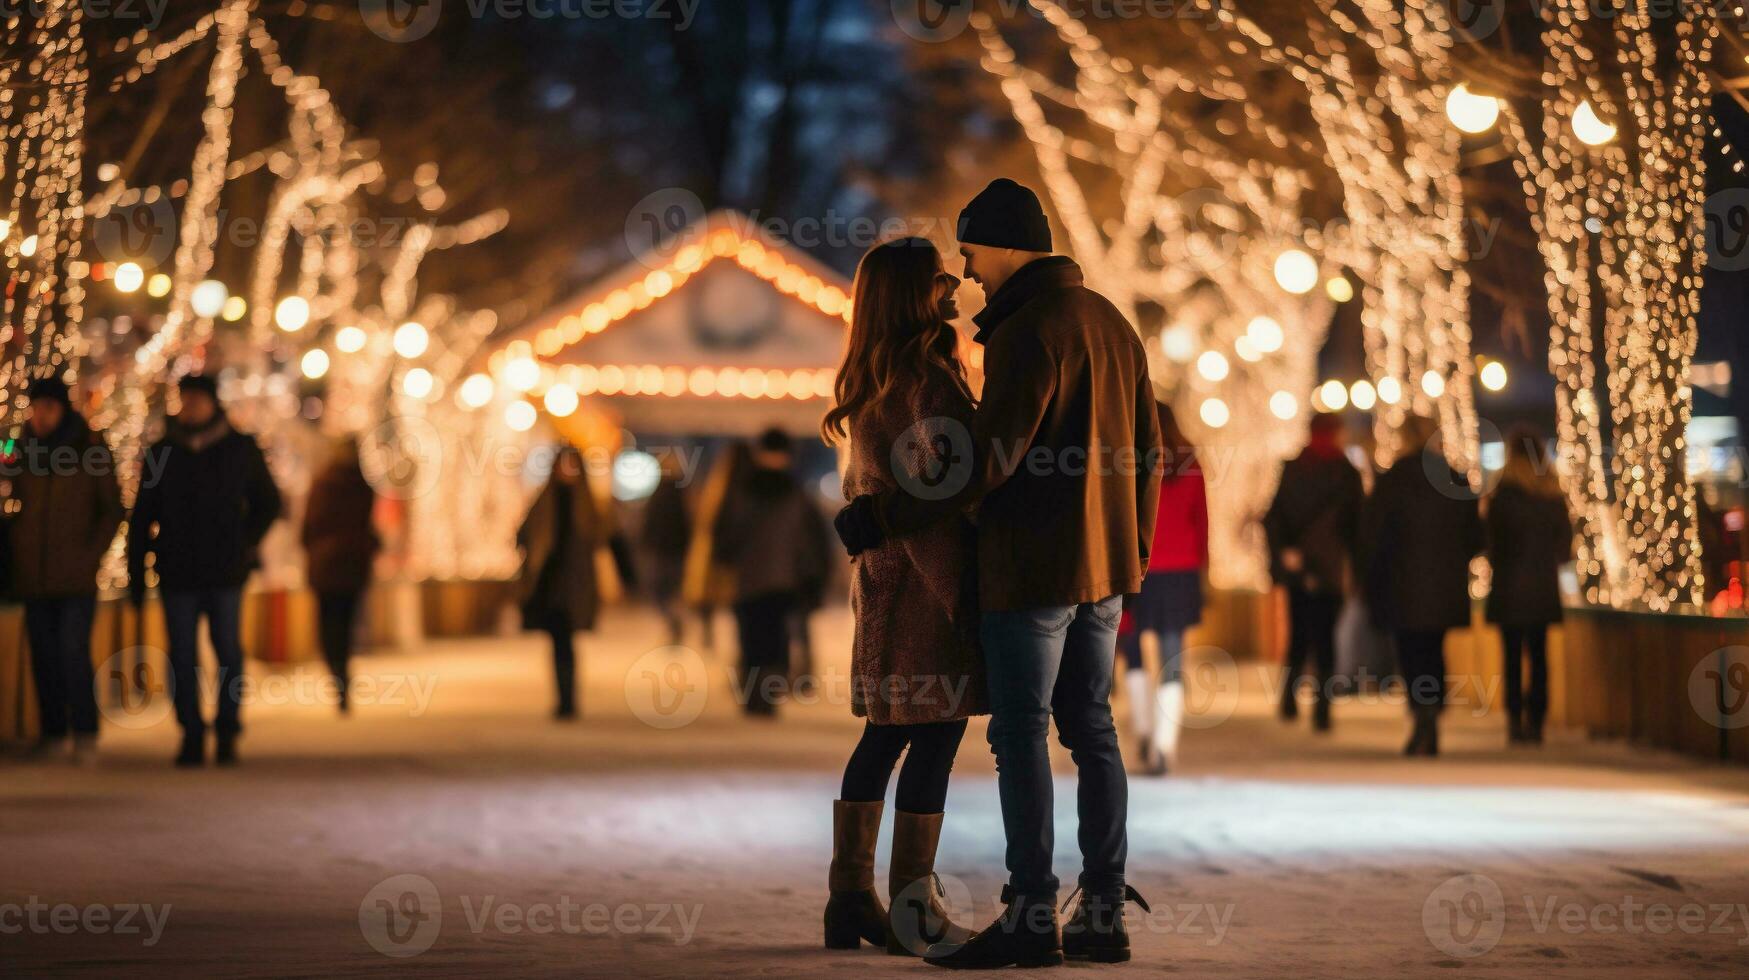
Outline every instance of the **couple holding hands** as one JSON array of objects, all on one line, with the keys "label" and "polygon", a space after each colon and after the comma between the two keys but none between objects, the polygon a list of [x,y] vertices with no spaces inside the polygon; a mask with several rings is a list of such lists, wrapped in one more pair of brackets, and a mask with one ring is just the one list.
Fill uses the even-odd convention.
[{"label": "couple holding hands", "polygon": [[[983,287],[987,305],[973,319],[983,351],[984,388],[975,403],[956,352],[957,279],[927,240],[906,237],[873,247],[857,269],[849,347],[823,431],[828,441],[850,438],[845,507],[834,524],[853,561],[853,708],[869,721],[846,769],[834,813],[834,843],[824,938],[829,948],[855,948],[864,941],[947,968],[1059,965],[1067,958],[1119,963],[1131,957],[1122,907],[1142,897],[1125,884],[1127,779],[1110,705],[1122,596],[1140,591],[1153,535],[1164,448],[1144,349],[1133,327],[1113,304],[1087,287],[1075,261],[1052,253],[1049,224],[1034,192],[1003,178],[979,193],[959,216],[958,235],[966,276]],[[953,760],[970,715],[985,714],[996,763],[1009,878],[1001,917],[978,933],[951,922],[933,866]],[[1078,771],[1079,902],[1066,920],[1059,920],[1048,734],[1052,720]],[[888,883],[890,910],[875,889],[875,852],[887,786],[901,755]]]}]

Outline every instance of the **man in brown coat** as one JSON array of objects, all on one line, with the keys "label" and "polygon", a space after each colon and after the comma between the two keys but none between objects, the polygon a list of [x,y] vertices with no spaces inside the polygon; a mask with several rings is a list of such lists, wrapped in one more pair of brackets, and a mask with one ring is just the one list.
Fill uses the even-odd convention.
[{"label": "man in brown coat", "polygon": [[[1162,446],[1147,360],[1136,331],[1109,301],[1086,287],[1075,261],[1051,254],[1050,229],[1036,194],[1011,180],[995,180],[960,215],[959,233],[967,276],[986,290],[986,308],[974,318],[984,353],[985,388],[970,433],[955,433],[956,458],[931,485],[860,497],[841,513],[836,525],[850,553],[931,524],[977,501],[979,591],[992,718],[988,734],[998,765],[1010,877],[1003,917],[963,946],[933,948],[927,960],[952,968],[1053,965],[1067,956],[1113,962],[1130,957],[1121,911],[1126,898],[1139,898],[1125,883],[1127,784],[1109,703],[1122,594],[1138,592],[1145,571],[1158,499]],[[1051,869],[1053,792],[1046,739],[1052,718],[1078,769],[1083,902],[1060,931],[1055,910],[1058,882]]]},{"label": "man in brown coat", "polygon": [[28,387],[29,412],[24,439],[0,467],[0,478],[11,483],[9,528],[14,591],[23,602],[40,718],[39,751],[46,751],[72,734],[76,758],[93,750],[98,730],[91,643],[99,564],[115,537],[123,515],[111,451],[70,403],[68,387],[57,378],[43,378]]}]

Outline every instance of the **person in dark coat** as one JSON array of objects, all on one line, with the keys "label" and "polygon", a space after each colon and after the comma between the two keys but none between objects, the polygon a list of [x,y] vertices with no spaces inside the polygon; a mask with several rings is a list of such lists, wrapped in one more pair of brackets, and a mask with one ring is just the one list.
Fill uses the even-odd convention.
[{"label": "person in dark coat", "polygon": [[795,453],[790,436],[775,428],[763,433],[753,446],[750,473],[727,496],[712,528],[714,557],[730,566],[734,583],[733,609],[739,637],[744,706],[748,716],[773,717],[789,672],[794,615],[808,596],[821,592],[828,575],[825,521],[791,471]]},{"label": "person in dark coat", "polygon": [[42,378],[28,386],[29,409],[23,438],[12,456],[0,463],[0,480],[11,482],[10,506],[2,508],[10,545],[10,576],[14,597],[22,600],[39,712],[38,752],[48,752],[72,735],[74,758],[83,761],[95,748],[99,720],[95,694],[91,642],[99,565],[115,538],[123,513],[111,450],[72,406],[67,386],[58,378]]},{"label": "person in dark coat", "polygon": [[663,460],[659,481],[646,503],[639,541],[647,570],[645,577],[653,600],[668,629],[670,644],[679,644],[683,638],[683,612],[681,597],[687,554],[691,540],[692,530],[685,494],[680,485],[677,462],[670,456]]},{"label": "person in dark coat", "polygon": [[595,560],[596,551],[607,544],[612,534],[611,512],[604,509],[591,490],[583,457],[575,448],[566,446],[556,455],[550,480],[533,503],[517,535],[524,554],[524,564],[518,582],[517,596],[522,608],[525,627],[545,632],[551,639],[556,693],[555,718],[564,722],[578,717],[575,632],[593,630],[602,603]]},{"label": "person in dark coat", "polygon": [[129,592],[136,607],[145,602],[149,568],[156,578],[165,611],[174,700],[184,742],[175,762],[184,767],[204,764],[206,726],[200,706],[197,630],[203,616],[218,662],[218,704],[215,722],[216,762],[234,764],[236,740],[241,731],[240,708],[244,652],[241,640],[241,609],[244,583],[259,563],[259,544],[281,512],[281,497],[256,440],[233,429],[219,403],[216,382],[206,375],[189,375],[178,383],[182,410],[170,421],[167,435],[147,450],[128,534]]},{"label": "person in dark coat", "polygon": [[1279,705],[1280,716],[1288,722],[1297,718],[1299,675],[1310,660],[1316,676],[1313,723],[1315,731],[1328,731],[1335,659],[1335,634],[1357,536],[1364,491],[1359,472],[1348,461],[1343,451],[1344,429],[1340,416],[1333,414],[1317,414],[1311,420],[1308,446],[1285,465],[1278,491],[1262,522],[1270,550],[1272,579],[1287,591],[1290,623],[1285,679]]},{"label": "person in dark coat", "polygon": [[1363,549],[1370,610],[1378,626],[1393,633],[1415,727],[1404,754],[1433,756],[1438,754],[1438,722],[1445,700],[1444,638],[1449,630],[1470,624],[1469,562],[1484,548],[1484,533],[1476,497],[1464,476],[1451,469],[1433,442],[1438,430],[1434,421],[1411,415],[1405,426],[1403,451],[1396,463],[1379,477],[1364,512]]},{"label": "person in dark coat", "polygon": [[[981,191],[959,215],[959,238],[968,276],[985,288],[986,307],[975,316],[986,382],[970,431],[946,432],[954,459],[929,486],[861,495],[839,515],[839,533],[851,555],[938,522],[974,503],[977,507],[981,645],[986,658],[992,709],[988,737],[997,761],[1010,876],[1007,907],[999,920],[962,945],[941,944],[925,958],[953,969],[1052,964],[1066,956],[1128,958],[1130,948],[1122,910],[1136,892],[1126,884],[1127,778],[1109,702],[1122,597],[1142,587],[1157,515],[1162,445],[1146,354],[1135,328],[1114,304],[1086,286],[1081,268],[1069,257],[1051,254],[1050,224],[1034,191],[1003,178]],[[1050,866],[1054,826],[1048,740],[1052,719],[1076,763],[1080,793],[1081,901],[1059,932],[1055,903],[1059,882]]]},{"label": "person in dark coat", "polygon": [[[1505,692],[1511,744],[1541,744],[1548,700],[1547,637],[1549,627],[1563,618],[1558,569],[1573,558],[1574,529],[1564,493],[1542,440],[1531,430],[1519,429],[1506,439],[1506,460],[1499,485],[1486,500],[1487,552],[1494,580],[1485,607],[1487,619],[1501,628],[1504,647]],[[1524,672],[1528,660],[1530,684],[1526,690]]]},{"label": "person in dark coat", "polygon": [[[825,918],[826,946],[852,949],[865,940],[899,954],[922,955],[933,942],[965,940],[970,932],[952,923],[933,889],[934,865],[952,767],[970,716],[987,712],[986,682],[977,642],[973,528],[962,512],[939,523],[864,551],[854,561],[850,599],[855,619],[852,647],[852,712],[868,721],[845,769],[834,813],[834,845]],[[939,447],[929,438],[911,438],[947,421],[969,427],[974,406],[956,350],[957,278],[945,272],[935,246],[920,238],[900,238],[871,249],[859,266],[849,347],[837,381],[837,400],[821,428],[829,444],[850,437],[844,491],[847,499],[926,478],[943,463]],[[875,849],[887,788],[901,755],[888,886],[892,909],[884,913],[874,886]]]},{"label": "person in dark coat", "polygon": [[340,714],[349,713],[349,669],[361,600],[371,580],[373,564],[381,543],[371,519],[377,497],[361,468],[357,444],[350,439],[339,444],[333,458],[313,482],[306,508],[301,540],[306,552],[308,585],[317,595],[319,641],[338,688]]}]

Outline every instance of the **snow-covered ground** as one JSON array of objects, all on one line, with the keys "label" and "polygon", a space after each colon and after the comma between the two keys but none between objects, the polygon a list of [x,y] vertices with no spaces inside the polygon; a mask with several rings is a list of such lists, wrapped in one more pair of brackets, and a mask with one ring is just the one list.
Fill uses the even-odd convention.
[{"label": "snow-covered ground", "polygon": [[[817,703],[787,706],[779,722],[742,721],[724,671],[728,655],[661,649],[652,616],[617,610],[583,649],[587,687],[581,724],[550,721],[544,651],[534,638],[433,643],[421,654],[361,657],[360,673],[375,683],[350,719],[335,718],[314,672],[257,673],[240,768],[173,771],[174,728],[155,706],[115,713],[95,765],[5,762],[0,770],[0,975],[328,976],[410,970],[449,976],[813,976],[839,968],[895,977],[933,975],[925,965],[876,952],[827,953],[818,926],[838,772],[858,730],[843,702],[846,616],[832,612],[815,623],[825,681]],[[1453,714],[1441,760],[1411,763],[1395,755],[1403,733],[1400,710],[1387,704],[1340,704],[1335,735],[1321,739],[1273,720],[1260,677],[1248,668],[1222,675],[1243,693],[1207,706],[1223,722],[1188,733],[1181,775],[1131,782],[1131,877],[1155,910],[1132,915],[1138,958],[1130,967],[1068,967],[1199,976],[1400,977],[1446,969],[1498,976],[1740,976],[1749,962],[1749,773],[1557,734],[1543,752],[1505,750],[1499,719]],[[968,922],[994,915],[1003,844],[990,758],[976,722],[959,759],[939,865]],[[1071,881],[1077,866],[1069,774],[1059,784],[1058,874]]]}]

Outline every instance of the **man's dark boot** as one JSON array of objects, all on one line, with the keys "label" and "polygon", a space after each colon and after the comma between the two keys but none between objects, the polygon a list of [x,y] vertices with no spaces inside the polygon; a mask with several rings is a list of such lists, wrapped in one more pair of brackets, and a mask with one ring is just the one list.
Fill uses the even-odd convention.
[{"label": "man's dark boot", "polygon": [[1148,902],[1132,887],[1126,886],[1121,896],[1098,896],[1078,890],[1081,900],[1063,928],[1063,951],[1066,958],[1074,960],[1083,959],[1098,963],[1116,963],[1129,961],[1131,957],[1130,941],[1123,917],[1124,903],[1134,901],[1147,912],[1151,912]]},{"label": "man's dark boot", "polygon": [[199,767],[205,764],[204,733],[184,733],[181,748],[174,761],[176,767],[187,768]]},{"label": "man's dark boot", "polygon": [[875,851],[884,803],[834,801],[834,850],[829,873],[830,897],[824,913],[824,945],[830,949],[857,949],[863,941],[878,946],[887,944],[887,912],[874,888]]},{"label": "man's dark boot", "polygon": [[1438,718],[1440,710],[1438,705],[1416,705],[1413,710],[1414,728],[1409,742],[1405,749],[1405,755],[1433,757],[1438,755]]},{"label": "man's dark boot", "polygon": [[221,735],[216,738],[215,763],[221,766],[230,766],[237,764],[236,735]]},{"label": "man's dark boot", "polygon": [[1004,912],[993,924],[960,945],[939,944],[930,948],[925,956],[925,963],[951,969],[989,970],[1010,967],[1044,967],[1061,965],[1063,961],[1062,936],[1054,900],[1040,901],[1014,895],[1011,889],[1005,887],[1002,898],[1006,905]]},{"label": "man's dark boot", "polygon": [[1285,681],[1278,707],[1278,715],[1283,721],[1291,722],[1298,718],[1297,688],[1297,673],[1290,672]]},{"label": "man's dark boot", "polygon": [[972,936],[971,931],[953,922],[940,900],[942,890],[934,865],[944,814],[916,814],[896,810],[889,878],[889,899],[890,903],[887,952],[894,955],[923,956],[931,946],[939,943],[962,944]]}]

